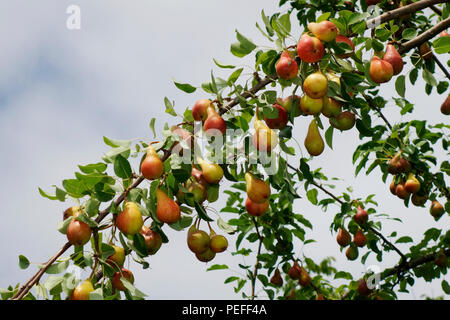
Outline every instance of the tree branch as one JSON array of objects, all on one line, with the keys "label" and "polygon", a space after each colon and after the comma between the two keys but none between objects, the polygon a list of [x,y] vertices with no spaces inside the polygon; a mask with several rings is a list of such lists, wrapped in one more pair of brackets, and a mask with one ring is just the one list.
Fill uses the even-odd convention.
[{"label": "tree branch", "polygon": [[252,220],[255,226],[259,241],[258,248],[254,270],[252,279],[251,284],[251,295],[250,299],[254,301],[255,295],[255,290],[257,274],[259,267],[259,256],[261,252],[262,242],[263,244],[263,238],[260,233],[258,227],[256,220],[253,216]]},{"label": "tree branch", "polygon": [[432,54],[432,58],[433,58],[435,62],[440,68],[444,73],[449,80],[450,80],[450,74],[446,68],[445,67],[434,54]]},{"label": "tree branch", "polygon": [[363,96],[368,103],[370,107],[377,111],[377,112],[389,128],[392,132],[392,126],[384,115],[379,108],[375,106],[372,102],[372,100],[370,97],[363,93]]}]

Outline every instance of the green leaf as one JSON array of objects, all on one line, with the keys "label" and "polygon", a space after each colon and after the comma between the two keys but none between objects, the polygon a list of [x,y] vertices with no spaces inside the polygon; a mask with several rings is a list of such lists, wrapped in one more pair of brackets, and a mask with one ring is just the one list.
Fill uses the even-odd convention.
[{"label": "green leaf", "polygon": [[440,37],[434,41],[433,40],[433,45],[434,51],[438,54],[442,54],[450,52],[450,36],[442,36],[444,37]]},{"label": "green leaf", "polygon": [[42,196],[51,200],[58,200],[58,197],[50,195],[44,191],[40,188],[38,188],[39,192],[41,195]]},{"label": "green leaf", "polygon": [[405,76],[403,75],[399,75],[401,76],[398,76],[395,83],[395,87],[397,92],[400,96],[404,98],[405,96]]},{"label": "green leaf", "polygon": [[417,33],[417,29],[411,28],[406,28],[402,33],[402,35],[403,39],[408,40],[410,40],[416,37],[418,32]]},{"label": "green leaf", "polygon": [[330,17],[331,13],[332,12],[326,12],[324,13],[317,18],[316,23],[318,23],[322,21],[326,20]]},{"label": "green leaf", "polygon": [[29,260],[24,256],[23,255],[19,255],[19,265],[21,269],[27,269],[30,264]]},{"label": "green leaf", "polygon": [[247,55],[253,51],[256,47],[256,46],[253,42],[242,35],[236,30],[236,35],[238,42],[232,44],[230,50],[232,54],[238,57],[243,57]]},{"label": "green leaf", "polygon": [[431,86],[437,86],[437,82],[432,73],[426,69],[423,69],[422,75],[425,82]]},{"label": "green leaf", "polygon": [[228,81],[228,83],[231,84],[235,83],[237,79],[238,79],[241,74],[243,70],[243,68],[241,68],[236,70],[229,76]]},{"label": "green leaf", "polygon": [[225,232],[229,234],[230,234],[236,231],[227,223],[221,218],[218,218],[217,223],[218,227]]},{"label": "green leaf", "polygon": [[311,189],[307,192],[307,197],[308,199],[313,205],[317,205],[318,202],[317,199],[318,192],[317,189]]},{"label": "green leaf", "polygon": [[412,238],[408,236],[403,236],[405,237],[402,237],[398,239],[397,239],[395,243],[408,243],[413,242],[413,239]]},{"label": "green leaf", "polygon": [[325,133],[325,137],[327,145],[332,149],[332,142],[334,129],[331,125],[326,131]]},{"label": "green leaf", "polygon": [[446,280],[443,280],[441,284],[443,290],[446,294],[450,294],[450,286]]},{"label": "green leaf", "polygon": [[177,114],[174,108],[174,106],[166,96],[164,99],[165,106],[166,108],[165,112],[173,116],[177,116]]},{"label": "green leaf", "polygon": [[177,231],[179,231],[183,230],[188,227],[192,224],[193,218],[189,216],[183,216],[176,222],[168,225],[171,227],[171,228]]},{"label": "green leaf", "polygon": [[129,147],[131,144],[131,140],[121,140],[111,139],[104,136],[103,139],[105,143],[113,148],[124,147]]},{"label": "green leaf", "polygon": [[352,274],[348,273],[349,272],[340,271],[335,274],[334,279],[340,279],[353,280],[353,278]]},{"label": "green leaf", "polygon": [[196,91],[196,88],[189,84],[185,83],[185,84],[174,81],[175,86],[179,89],[187,93],[192,93]]},{"label": "green leaf", "polygon": [[206,271],[221,270],[225,269],[229,269],[227,265],[221,264],[223,265],[216,264],[214,265],[213,265],[206,270]]},{"label": "green leaf", "polygon": [[409,74],[409,78],[411,83],[412,84],[414,85],[418,77],[418,70],[419,69],[415,68],[414,69],[413,68]]},{"label": "green leaf", "polygon": [[136,288],[136,287],[123,277],[122,276],[121,281],[124,286],[130,293],[133,297],[139,298],[143,298],[147,295]]},{"label": "green leaf", "polygon": [[214,63],[220,68],[229,69],[233,69],[236,67],[233,65],[225,65],[220,63],[215,59],[213,58]]},{"label": "green leaf", "polygon": [[152,132],[154,137],[156,137],[155,125],[156,119],[157,118],[152,118],[149,124],[149,126]]},{"label": "green leaf", "polygon": [[89,296],[89,300],[104,300],[102,288],[99,288],[90,293]]},{"label": "green leaf", "polygon": [[116,156],[114,163],[114,171],[117,176],[123,179],[127,179],[131,177],[132,174],[132,170],[130,164],[127,159],[126,159],[122,156],[120,154]]},{"label": "green leaf", "polygon": [[91,217],[97,214],[98,214],[99,207],[100,205],[100,201],[94,198],[90,198],[86,203],[85,207],[87,214]]},{"label": "green leaf", "polygon": [[206,221],[210,222],[215,221],[209,217],[206,212],[204,208],[196,201],[195,202],[195,207],[196,211],[198,214],[200,218]]}]

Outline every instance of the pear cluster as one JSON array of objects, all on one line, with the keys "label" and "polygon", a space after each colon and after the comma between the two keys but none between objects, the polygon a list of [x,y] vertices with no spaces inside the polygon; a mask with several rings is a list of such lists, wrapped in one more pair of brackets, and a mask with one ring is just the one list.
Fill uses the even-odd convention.
[{"label": "pear cluster", "polygon": [[207,99],[202,99],[197,101],[192,108],[192,114],[195,121],[202,121],[204,131],[207,136],[223,135],[226,131],[226,122],[222,117],[216,110],[213,102]]},{"label": "pear cluster", "polygon": [[385,52],[382,58],[381,58],[376,55],[373,56],[370,63],[369,74],[372,81],[378,84],[385,83],[389,81],[394,75],[398,75],[403,69],[404,63],[401,56],[397,50],[392,44],[388,44]]},{"label": "pear cluster", "polygon": [[217,253],[220,253],[226,251],[228,247],[228,242],[226,238],[222,235],[216,234],[214,230],[210,226],[210,234],[204,231],[199,229],[199,220],[197,219],[188,231],[187,238],[187,243],[188,247],[195,255],[198,260],[202,262],[208,262],[214,259]]}]

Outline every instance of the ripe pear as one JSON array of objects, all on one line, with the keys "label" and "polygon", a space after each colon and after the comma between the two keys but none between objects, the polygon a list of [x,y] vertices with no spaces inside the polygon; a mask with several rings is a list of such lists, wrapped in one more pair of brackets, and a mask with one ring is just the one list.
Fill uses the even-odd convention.
[{"label": "ripe pear", "polygon": [[394,177],[391,182],[390,185],[390,192],[394,195],[396,196],[396,190],[395,177]]},{"label": "ripe pear", "polygon": [[340,58],[343,59],[350,57],[353,53],[355,49],[355,46],[351,39],[350,39],[347,37],[341,35],[337,35],[335,40],[337,44],[338,43],[341,42],[346,43],[351,47],[352,51],[352,52],[341,54],[343,55],[338,55],[336,56]]},{"label": "ripe pear", "polygon": [[111,246],[115,249],[115,253],[109,256],[106,261],[109,264],[114,268],[122,268],[125,261],[125,252],[124,248],[113,245]]},{"label": "ripe pear", "polygon": [[405,188],[404,182],[402,181],[398,183],[395,190],[396,191],[396,195],[401,199],[405,200],[406,199],[410,196],[410,194]]},{"label": "ripe pear", "polygon": [[225,251],[228,247],[228,242],[226,238],[222,235],[219,235],[215,234],[211,236],[209,246],[212,251],[216,253],[220,253]]},{"label": "ripe pear", "polygon": [[336,117],[341,114],[341,111],[342,107],[340,102],[332,98],[325,96],[323,99],[323,107],[321,110],[322,113],[325,117],[330,118]]},{"label": "ripe pear", "polygon": [[121,271],[116,272],[113,277],[112,281],[112,285],[114,289],[121,291],[126,291],[126,287],[125,287],[122,282],[122,278],[126,280],[132,284],[134,284],[134,276],[130,270],[123,268],[122,267]]},{"label": "ripe pear", "polygon": [[265,118],[266,125],[271,129],[281,129],[285,128],[288,122],[288,114],[286,110],[281,106],[275,102],[274,106],[278,111],[278,115],[277,117],[273,119],[266,117]]},{"label": "ripe pear", "polygon": [[143,220],[142,215],[136,203],[132,202],[127,202],[123,211],[119,213],[116,219],[116,225],[119,230],[126,235],[133,235],[137,233],[141,230],[143,224]]},{"label": "ripe pear", "polygon": [[393,74],[396,75],[400,73],[401,73],[404,63],[401,56],[397,50],[392,44],[388,44],[386,50],[386,52],[383,57],[383,60],[389,62],[393,68]]},{"label": "ripe pear", "polygon": [[356,214],[353,217],[354,221],[361,226],[367,223],[368,219],[368,213],[360,206],[358,206]]},{"label": "ripe pear", "polygon": [[325,20],[318,23],[312,22],[308,24],[308,30],[312,32],[315,37],[323,41],[328,42],[333,40],[336,38],[338,31],[336,25],[329,21]]},{"label": "ripe pear", "polygon": [[347,249],[345,253],[348,260],[353,261],[357,259],[359,254],[358,251],[357,247],[353,245],[350,245]]},{"label": "ripe pear", "polygon": [[207,198],[207,191],[204,185],[203,185],[195,180],[188,180],[185,187],[187,188],[188,192],[189,192],[193,194],[193,200],[192,197],[185,197],[181,190],[179,190],[177,194],[177,198],[180,202],[184,202],[188,204],[190,206],[195,206],[195,201],[200,204],[202,204]]},{"label": "ripe pear", "polygon": [[430,47],[426,41],[419,46],[419,52],[421,56],[424,60],[428,60],[432,59],[433,55],[433,52],[432,52]]},{"label": "ripe pear", "polygon": [[148,255],[152,255],[156,254],[162,245],[162,238],[159,232],[152,230],[146,226],[145,225],[141,228],[140,233],[144,238],[146,246],[148,250]]},{"label": "ripe pear", "polygon": [[294,58],[294,54],[288,50],[284,50],[275,66],[276,70],[277,73],[279,77],[286,80],[290,80],[296,77],[298,73],[298,65]]},{"label": "ripe pear", "polygon": [[328,86],[328,82],[327,78],[323,73],[319,72],[315,72],[307,76],[303,83],[303,89],[304,91],[310,98],[317,99],[324,97],[326,95]]},{"label": "ripe pear", "polygon": [[141,170],[142,174],[146,179],[151,180],[159,179],[162,175],[164,172],[164,165],[163,163],[157,154],[155,149],[151,146],[149,146],[147,153],[147,155],[141,164]]},{"label": "ripe pear", "polygon": [[271,283],[276,286],[279,287],[283,285],[283,280],[280,273],[279,268],[275,269],[274,275],[271,277],[270,282]]},{"label": "ripe pear", "polygon": [[367,238],[366,237],[362,231],[363,230],[358,229],[355,234],[353,239],[353,243],[357,246],[359,247],[363,247],[365,246],[367,242]]},{"label": "ripe pear", "polygon": [[195,254],[198,260],[202,262],[208,262],[214,259],[216,255],[216,253],[209,248],[203,253],[199,254],[197,253]]},{"label": "ripe pear", "polygon": [[198,157],[197,160],[202,170],[202,176],[205,180],[206,182],[210,184],[214,184],[218,183],[222,180],[224,173],[222,168],[217,164],[210,163],[202,158]]},{"label": "ripe pear", "polygon": [[69,242],[73,245],[77,246],[81,246],[87,243],[90,239],[92,232],[91,227],[90,229],[89,225],[81,221],[76,220],[75,217],[74,217],[69,224],[66,231],[66,235]]},{"label": "ripe pear", "polygon": [[324,142],[320,134],[316,121],[313,119],[310,124],[309,126],[307,135],[304,141],[304,144],[308,152],[311,156],[317,156],[321,154],[323,152],[324,148]]},{"label": "ripe pear", "polygon": [[206,187],[208,186],[208,183],[203,176],[203,172],[195,167],[196,166],[192,166],[191,175],[196,181],[200,183]]},{"label": "ripe pear", "polygon": [[201,254],[209,250],[210,246],[210,237],[205,231],[201,230],[194,230],[196,231],[188,232],[188,234],[187,243],[189,248],[192,252],[197,254]]},{"label": "ripe pear", "polygon": [[445,115],[449,115],[450,113],[450,95],[448,95],[446,99],[443,104],[442,104],[440,109],[441,113]]},{"label": "ripe pear", "polygon": [[258,217],[263,215],[268,211],[270,202],[268,200],[262,203],[257,203],[253,202],[250,198],[247,198],[245,204],[246,209],[248,213],[252,216]]},{"label": "ripe pear", "polygon": [[421,185],[417,178],[411,173],[410,173],[406,182],[405,183],[405,190],[410,193],[417,193],[420,189]]},{"label": "ripe pear", "polygon": [[74,216],[76,217],[81,212],[81,208],[78,206],[72,206],[74,207],[70,207],[64,211],[63,216],[63,220],[65,220],[70,217]]},{"label": "ripe pear", "polygon": [[92,283],[90,280],[86,280],[83,282],[75,288],[70,297],[70,300],[89,300],[89,297],[90,293],[94,291],[94,288]]},{"label": "ripe pear", "polygon": [[414,194],[413,194],[411,198],[411,202],[416,206],[422,207],[425,204],[427,200],[427,196],[425,195],[420,195],[416,193]]},{"label": "ripe pear", "polygon": [[443,206],[437,200],[433,200],[430,209],[430,214],[433,216],[436,221],[440,219],[440,217],[444,214],[445,210]]},{"label": "ripe pear", "polygon": [[329,118],[330,125],[337,129],[342,130],[340,131],[350,130],[355,124],[356,119],[355,114],[349,111],[343,111],[345,112],[341,112],[338,116]]},{"label": "ripe pear", "polygon": [[277,103],[285,109],[288,113],[292,113],[294,117],[299,117],[302,113],[302,112],[300,108],[300,97],[296,95],[292,95],[284,98],[277,98]]},{"label": "ripe pear", "polygon": [[311,283],[311,279],[308,272],[307,271],[304,267],[300,267],[300,275],[299,282],[302,287],[306,287],[307,286]]},{"label": "ripe pear", "polygon": [[270,186],[266,182],[255,177],[251,173],[247,172],[245,175],[246,187],[247,195],[250,200],[258,204],[262,204],[266,202],[270,198],[271,192]]},{"label": "ripe pear", "polygon": [[252,142],[258,151],[263,152],[270,152],[275,148],[278,143],[278,138],[276,133],[267,126],[260,120],[256,119],[254,123],[255,132],[252,138]]},{"label": "ripe pear", "polygon": [[314,99],[305,94],[301,98],[300,103],[300,107],[303,112],[308,115],[315,115],[319,114],[322,110],[323,109],[324,99],[320,98],[316,99]]},{"label": "ripe pear", "polygon": [[322,59],[325,51],[324,45],[322,43],[318,38],[312,37],[305,33],[301,37],[297,45],[297,53],[300,59],[308,63],[312,63],[317,62]]},{"label": "ripe pear", "polygon": [[351,237],[350,233],[346,230],[342,228],[339,228],[337,237],[336,239],[338,243],[341,247],[345,247],[349,245],[351,241]]},{"label": "ripe pear", "polygon": [[289,277],[293,280],[297,280],[300,279],[301,275],[301,271],[302,271],[300,266],[297,261],[294,261],[294,263],[291,267],[288,272]]},{"label": "ripe pear", "polygon": [[397,153],[393,158],[388,161],[388,172],[392,174],[404,173],[408,173],[411,169],[411,166],[408,160],[402,157],[400,153]]},{"label": "ripe pear", "polygon": [[168,196],[165,192],[158,188],[156,193],[157,197],[157,216],[160,221],[169,224],[177,222],[181,216],[180,208],[178,204],[170,198]]},{"label": "ripe pear", "polygon": [[369,296],[372,292],[372,290],[368,288],[366,281],[364,279],[360,279],[358,283],[358,289],[357,289],[359,294],[363,296]]},{"label": "ripe pear", "polygon": [[440,37],[450,36],[450,34],[445,30],[440,33]]},{"label": "ripe pear", "polygon": [[206,135],[209,136],[217,135],[221,135],[225,134],[226,130],[226,123],[224,119],[218,114],[213,105],[209,105],[207,109],[207,117],[204,123],[204,127],[203,127]]},{"label": "ripe pear", "polygon": [[199,121],[205,121],[207,117],[207,109],[211,104],[211,100],[207,99],[201,99],[196,102],[192,108],[192,113],[194,120]]},{"label": "ripe pear", "polygon": [[388,62],[379,58],[380,57],[374,56],[373,56],[370,63],[369,74],[372,81],[379,84],[387,82],[391,79],[394,73],[394,71],[392,65]]}]

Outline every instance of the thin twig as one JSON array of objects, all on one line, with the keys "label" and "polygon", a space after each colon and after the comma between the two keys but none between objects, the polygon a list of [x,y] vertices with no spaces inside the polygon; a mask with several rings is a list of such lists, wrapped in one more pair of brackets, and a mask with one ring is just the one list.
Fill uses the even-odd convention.
[{"label": "thin twig", "polygon": [[255,295],[255,287],[258,269],[259,269],[259,256],[261,252],[262,243],[264,238],[260,234],[256,220],[253,216],[252,220],[255,226],[256,232],[258,236],[259,241],[258,248],[254,270],[252,279],[251,284],[251,295],[250,299],[254,301]]}]

